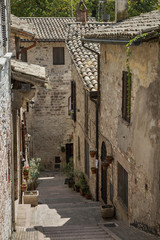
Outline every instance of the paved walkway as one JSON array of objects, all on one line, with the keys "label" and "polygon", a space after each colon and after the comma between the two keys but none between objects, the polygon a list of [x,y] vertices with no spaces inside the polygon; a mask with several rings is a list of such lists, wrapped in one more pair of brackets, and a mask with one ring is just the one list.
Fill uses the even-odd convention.
[{"label": "paved walkway", "polygon": [[[41,174],[39,189],[40,194],[38,207],[32,208],[26,207],[26,213],[24,214],[25,209],[24,205],[21,206],[18,219],[20,223],[17,227],[17,231],[13,240],[77,240],[83,239],[90,240],[129,240],[160,240],[160,238],[143,232],[133,227],[130,227],[122,223],[115,220],[105,220],[101,217],[100,208],[100,203],[92,200],[87,200],[78,193],[69,188],[64,183],[64,177],[61,173],[45,172]],[[27,218],[23,217],[27,215]]]}]

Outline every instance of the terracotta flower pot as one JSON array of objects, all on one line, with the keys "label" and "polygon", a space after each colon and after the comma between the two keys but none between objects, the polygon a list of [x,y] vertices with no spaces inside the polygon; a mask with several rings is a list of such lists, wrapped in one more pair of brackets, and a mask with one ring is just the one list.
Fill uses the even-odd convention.
[{"label": "terracotta flower pot", "polygon": [[109,163],[105,162],[103,162],[102,165],[103,170],[106,171],[108,169]]},{"label": "terracotta flower pot", "polygon": [[106,162],[110,164],[113,162],[113,157],[111,156],[107,156],[106,158]]},{"label": "terracotta flower pot", "polygon": [[22,191],[27,191],[27,185],[23,185],[22,183],[21,188]]},{"label": "terracotta flower pot", "polygon": [[90,154],[90,155],[93,159],[94,155],[95,157],[96,151],[92,151],[91,149]]},{"label": "terracotta flower pot", "polygon": [[92,174],[96,174],[96,169],[97,168],[93,167],[91,169]]}]

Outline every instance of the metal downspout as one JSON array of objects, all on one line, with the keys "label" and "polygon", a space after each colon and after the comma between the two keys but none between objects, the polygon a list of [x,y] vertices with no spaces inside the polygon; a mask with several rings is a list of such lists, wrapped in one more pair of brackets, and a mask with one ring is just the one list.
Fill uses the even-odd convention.
[{"label": "metal downspout", "polygon": [[96,54],[97,54],[98,58],[98,93],[97,100],[95,100],[91,98],[90,98],[92,102],[94,102],[96,105],[96,158],[97,164],[96,168],[97,166],[96,173],[96,201],[99,201],[99,160],[98,162],[99,156],[99,138],[98,134],[99,124],[99,117],[98,113],[100,102],[100,53],[97,52],[89,48],[84,45],[84,41],[82,41],[82,46],[88,50]]},{"label": "metal downspout", "polygon": [[17,59],[19,59],[19,55],[24,51],[27,51],[32,48],[36,46],[38,39],[35,39],[33,44],[30,46],[26,48],[21,49],[18,53],[17,51]]}]

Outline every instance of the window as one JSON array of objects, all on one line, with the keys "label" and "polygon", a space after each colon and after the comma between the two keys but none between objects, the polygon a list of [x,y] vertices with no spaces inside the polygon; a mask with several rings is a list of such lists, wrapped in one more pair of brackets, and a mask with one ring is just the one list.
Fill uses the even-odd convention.
[{"label": "window", "polygon": [[80,160],[80,137],[78,135],[78,160]]},{"label": "window", "polygon": [[22,62],[27,62],[27,50],[22,50],[21,54],[21,58]]},{"label": "window", "polygon": [[68,115],[71,115],[71,95],[68,99]]},{"label": "window", "polygon": [[53,65],[64,65],[65,64],[64,55],[64,47],[54,47],[53,50]]},{"label": "window", "polygon": [[129,123],[130,123],[131,109],[131,75],[127,72],[123,71],[122,82],[122,118],[125,120]]},{"label": "window", "polygon": [[128,208],[128,174],[122,166],[118,163],[118,195],[119,197],[122,201],[124,205]]},{"label": "window", "polygon": [[76,121],[76,83],[73,81],[71,81],[71,116],[74,121]]},{"label": "window", "polygon": [[85,104],[85,132],[88,137],[88,95],[86,90],[85,92],[85,102],[84,100]]},{"label": "window", "polygon": [[89,169],[90,171],[89,166],[89,145],[87,141],[86,140],[85,138],[85,172],[89,178],[90,173]]}]

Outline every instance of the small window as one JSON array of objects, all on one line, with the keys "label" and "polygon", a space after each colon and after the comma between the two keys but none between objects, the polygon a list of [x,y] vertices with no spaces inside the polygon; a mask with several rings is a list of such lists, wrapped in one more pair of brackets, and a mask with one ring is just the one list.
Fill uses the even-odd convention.
[{"label": "small window", "polygon": [[78,160],[80,160],[80,137],[78,135]]},{"label": "small window", "polygon": [[76,83],[73,81],[71,81],[71,117],[75,122],[76,120]]},{"label": "small window", "polygon": [[21,54],[21,58],[22,62],[27,62],[27,51],[26,50],[22,50]]},{"label": "small window", "polygon": [[85,172],[88,177],[90,177],[90,167],[89,164],[90,166],[89,161],[89,145],[87,141],[86,140],[85,138]]},{"label": "small window", "polygon": [[129,123],[130,123],[131,111],[131,74],[127,72],[123,71],[122,82],[122,118]]},{"label": "small window", "polygon": [[118,163],[118,195],[121,200],[126,207],[128,208],[128,174],[122,166]]},{"label": "small window", "polygon": [[53,65],[64,65],[65,64],[64,55],[64,47],[54,47],[53,50]]},{"label": "small window", "polygon": [[85,132],[88,137],[88,95],[86,90],[85,92],[85,102],[84,100],[85,104]]},{"label": "small window", "polygon": [[68,99],[68,115],[71,115],[71,95]]}]

